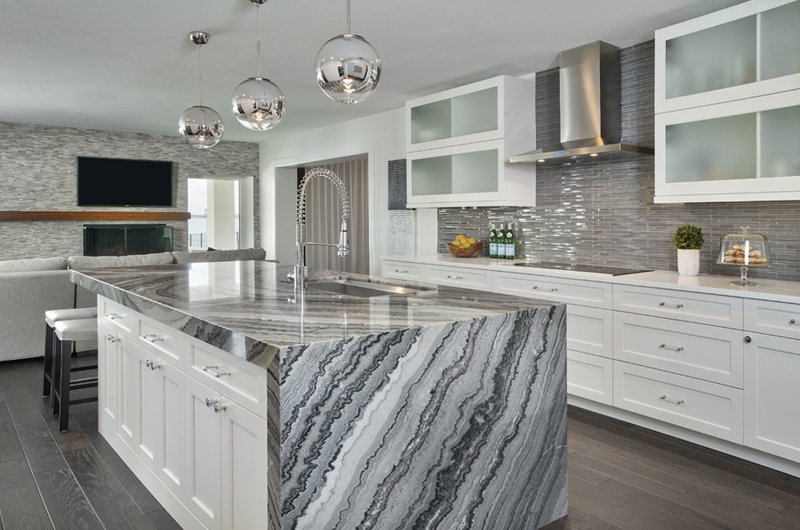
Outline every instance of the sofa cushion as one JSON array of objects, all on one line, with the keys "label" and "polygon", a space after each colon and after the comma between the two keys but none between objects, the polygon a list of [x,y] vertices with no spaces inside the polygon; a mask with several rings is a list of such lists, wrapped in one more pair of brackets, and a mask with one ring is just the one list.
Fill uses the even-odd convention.
[{"label": "sofa cushion", "polygon": [[55,257],[53,258],[41,258],[16,260],[0,261],[0,273],[13,272],[30,272],[56,270],[67,270],[67,259],[62,257]]},{"label": "sofa cushion", "polygon": [[171,252],[138,255],[120,256],[73,256],[69,257],[69,265],[71,269],[80,270],[100,268],[112,268],[142,266],[149,266],[170,265],[176,262]]},{"label": "sofa cushion", "polygon": [[252,260],[265,260],[266,254],[265,250],[261,248],[250,248],[252,249],[229,250],[217,250],[210,252],[173,252],[177,264],[185,264],[199,262],[241,261]]}]

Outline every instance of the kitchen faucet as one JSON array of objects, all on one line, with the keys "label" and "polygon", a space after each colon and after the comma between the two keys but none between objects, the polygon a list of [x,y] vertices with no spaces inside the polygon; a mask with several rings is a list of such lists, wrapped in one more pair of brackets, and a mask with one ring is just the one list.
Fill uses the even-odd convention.
[{"label": "kitchen faucet", "polygon": [[[347,222],[349,218],[349,198],[344,184],[336,174],[326,169],[317,168],[306,173],[300,183],[298,193],[296,237],[297,259],[294,274],[295,287],[305,288],[306,277],[305,273],[306,261],[306,245],[328,246],[337,248],[338,257],[346,257],[349,253],[347,233]],[[338,244],[308,242],[306,238],[306,192],[308,183],[316,177],[324,177],[332,182],[336,187],[339,195],[341,206],[341,224],[340,235]]]}]

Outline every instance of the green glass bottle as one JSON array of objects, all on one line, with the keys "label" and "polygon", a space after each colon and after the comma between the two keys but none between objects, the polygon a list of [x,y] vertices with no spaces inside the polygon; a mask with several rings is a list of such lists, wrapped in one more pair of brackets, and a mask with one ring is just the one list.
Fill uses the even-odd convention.
[{"label": "green glass bottle", "polygon": [[515,259],[515,237],[513,231],[513,223],[509,223],[508,229],[505,235],[505,258],[511,260]]},{"label": "green glass bottle", "polygon": [[497,233],[496,228],[494,224],[492,224],[491,227],[489,239],[489,248],[490,258],[497,258]]},{"label": "green glass bottle", "polygon": [[505,258],[505,233],[504,226],[505,225],[501,224],[498,232],[497,233],[496,242],[497,240],[496,257],[499,258]]}]

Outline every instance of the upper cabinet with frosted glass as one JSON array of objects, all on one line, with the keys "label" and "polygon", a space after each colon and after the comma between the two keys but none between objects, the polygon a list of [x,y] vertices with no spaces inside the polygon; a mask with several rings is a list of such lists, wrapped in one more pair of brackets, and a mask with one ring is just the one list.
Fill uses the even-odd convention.
[{"label": "upper cabinet with frosted glass", "polygon": [[784,200],[800,200],[800,118],[800,0],[752,0],[745,3],[656,32],[656,106],[655,129],[656,142],[655,203]]},{"label": "upper cabinet with frosted glass", "polygon": [[662,113],[771,94],[800,88],[800,2],[793,0],[752,0],[732,7],[656,31],[655,112]]},{"label": "upper cabinet with frosted glass", "polygon": [[406,142],[409,169],[407,202],[410,207],[535,205],[535,166],[508,165],[508,157],[535,150],[535,82],[507,76],[500,76],[406,102]]}]

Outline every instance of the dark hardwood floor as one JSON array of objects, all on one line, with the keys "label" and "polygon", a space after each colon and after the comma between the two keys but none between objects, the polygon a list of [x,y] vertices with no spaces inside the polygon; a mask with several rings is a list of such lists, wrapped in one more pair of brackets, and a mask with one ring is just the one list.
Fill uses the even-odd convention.
[{"label": "dark hardwood floor", "polygon": [[[57,420],[49,410],[49,398],[42,398],[42,360],[0,363],[0,530],[70,530],[74,529],[139,530],[180,530],[179,526],[144,487],[97,431],[97,413],[96,402],[71,407],[69,433],[59,433]],[[75,363],[80,364],[93,360],[78,358]],[[97,389],[79,391],[88,394]]]},{"label": "dark hardwood floor", "polygon": [[[800,479],[637,427],[580,410],[569,409],[569,516],[544,527],[548,530],[701,530],[709,529],[752,530],[800,530]],[[97,410],[93,403],[73,407],[69,433],[58,433],[58,425],[41,394],[41,360],[0,363],[0,530],[141,529],[175,530],[180,529],[97,432]]]}]

